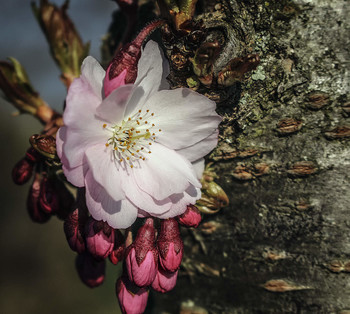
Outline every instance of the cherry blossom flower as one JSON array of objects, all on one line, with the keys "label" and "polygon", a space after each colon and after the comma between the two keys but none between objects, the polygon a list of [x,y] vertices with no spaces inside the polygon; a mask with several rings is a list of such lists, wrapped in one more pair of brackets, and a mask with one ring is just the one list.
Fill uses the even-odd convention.
[{"label": "cherry blossom flower", "polygon": [[119,86],[105,98],[103,84],[105,72],[95,59],[88,57],[83,62],[81,76],[72,83],[69,89],[66,101],[66,107],[63,117],[65,126],[61,127],[57,135],[57,151],[62,163],[63,170],[69,182],[78,187],[85,187],[87,207],[94,219],[106,221],[112,228],[128,228],[139,217],[153,216],[164,219],[177,216],[186,211],[187,205],[195,203],[200,197],[201,185],[198,178],[203,168],[203,157],[217,145],[218,127],[221,119],[215,112],[215,103],[204,96],[186,88],[170,90],[166,78],[169,72],[167,63],[158,45],[151,40],[145,47],[138,64],[138,73],[135,83]]}]

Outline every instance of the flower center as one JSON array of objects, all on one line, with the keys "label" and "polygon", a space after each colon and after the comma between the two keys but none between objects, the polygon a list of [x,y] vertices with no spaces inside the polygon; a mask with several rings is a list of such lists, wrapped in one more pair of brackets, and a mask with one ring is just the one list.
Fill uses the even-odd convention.
[{"label": "flower center", "polygon": [[148,110],[143,111],[139,109],[135,114],[131,116],[126,120],[124,120],[119,124],[108,126],[107,124],[103,124],[104,129],[110,132],[111,135],[108,139],[105,145],[112,148],[115,159],[119,161],[119,163],[126,163],[133,169],[135,162],[146,160],[147,156],[152,153],[151,148],[152,142],[154,142],[156,138],[156,133],[162,131],[159,129],[155,131],[155,124],[151,122],[152,118],[154,117],[154,113],[152,113]]}]

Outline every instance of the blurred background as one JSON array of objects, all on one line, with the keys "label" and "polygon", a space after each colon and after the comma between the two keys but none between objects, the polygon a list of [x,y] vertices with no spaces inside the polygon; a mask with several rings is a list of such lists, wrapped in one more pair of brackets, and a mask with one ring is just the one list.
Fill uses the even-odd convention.
[{"label": "blurred background", "polygon": [[[28,139],[30,135],[41,132],[41,125],[30,115],[12,116],[16,108],[0,98],[0,140],[2,145],[0,157],[1,177],[0,183],[1,203],[0,220],[1,218],[0,236],[1,240],[0,313],[4,314],[31,313],[119,313],[114,286],[119,269],[108,262],[106,281],[100,288],[90,289],[81,283],[74,266],[75,254],[68,246],[63,231],[63,223],[54,217],[47,223],[42,225],[33,223],[27,214],[25,204],[30,183],[23,186],[16,186],[11,179],[11,170],[15,163],[22,158],[29,145]],[[60,72],[49,55],[48,46],[31,10],[30,1],[14,0],[2,2],[0,13],[0,59],[4,60],[9,56],[14,57],[20,61],[26,70],[35,89],[40,92],[42,98],[56,110],[61,112],[66,92],[59,78]],[[117,9],[115,2],[108,0],[71,0],[69,13],[82,37],[84,42],[91,41],[90,54],[99,60],[99,49],[101,38],[107,31],[113,11]],[[64,0],[49,0],[59,5],[63,4]]]}]

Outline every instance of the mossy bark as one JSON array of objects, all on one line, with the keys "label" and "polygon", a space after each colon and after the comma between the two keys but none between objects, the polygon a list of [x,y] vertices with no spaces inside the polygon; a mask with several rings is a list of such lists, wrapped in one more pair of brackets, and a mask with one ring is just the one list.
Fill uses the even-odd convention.
[{"label": "mossy bark", "polygon": [[[223,53],[215,66],[222,67],[233,57],[250,51],[259,54],[262,63],[241,84],[225,90],[228,97],[218,105],[218,112],[223,116],[219,145],[209,158],[219,183],[229,195],[230,205],[215,215],[205,217],[201,226],[196,230],[183,230],[185,246],[185,257],[176,288],[170,293],[163,295],[151,293],[148,313],[349,313],[350,309],[350,167],[349,70],[350,24],[347,0],[296,0],[290,1],[232,0],[228,2],[199,2],[199,6],[205,11],[204,19],[228,24]],[[240,45],[234,40],[238,33]]]}]

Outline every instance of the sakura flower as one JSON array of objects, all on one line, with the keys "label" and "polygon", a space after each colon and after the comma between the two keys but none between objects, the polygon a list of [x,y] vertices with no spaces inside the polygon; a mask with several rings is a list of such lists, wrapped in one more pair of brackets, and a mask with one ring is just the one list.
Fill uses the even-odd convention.
[{"label": "sakura flower", "polygon": [[202,95],[185,88],[170,90],[165,78],[168,74],[168,66],[158,45],[151,40],[145,47],[138,64],[138,73],[135,83],[120,86],[104,98],[104,85],[105,72],[95,59],[88,57],[83,62],[81,76],[71,84],[66,101],[66,107],[63,117],[65,126],[61,127],[57,136],[57,151],[63,165],[63,170],[67,178],[74,186],[86,188],[86,204],[94,219],[106,221],[112,228],[128,228],[138,216],[152,216],[165,219],[182,214],[189,204],[194,204],[200,197],[200,183],[196,172],[198,168],[203,167],[203,157],[217,145],[217,127],[221,119],[215,112],[215,103]]}]

